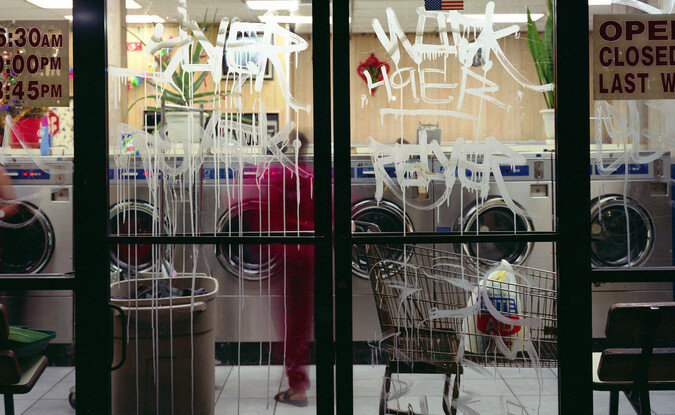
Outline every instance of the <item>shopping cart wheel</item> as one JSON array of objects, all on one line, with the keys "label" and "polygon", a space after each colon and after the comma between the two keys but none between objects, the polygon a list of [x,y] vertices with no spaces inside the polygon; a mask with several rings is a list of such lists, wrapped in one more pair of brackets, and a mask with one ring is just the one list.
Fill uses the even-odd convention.
[{"label": "shopping cart wheel", "polygon": [[70,387],[70,391],[68,399],[70,404],[73,409],[76,409],[76,391],[75,386]]}]

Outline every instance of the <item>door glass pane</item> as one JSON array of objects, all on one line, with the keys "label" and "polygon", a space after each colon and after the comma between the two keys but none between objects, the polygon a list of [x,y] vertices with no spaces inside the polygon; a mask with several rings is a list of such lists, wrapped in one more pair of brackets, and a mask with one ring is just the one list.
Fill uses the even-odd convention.
[{"label": "door glass pane", "polygon": [[[185,304],[150,304],[158,313],[154,321],[173,325],[176,331],[165,333],[138,320],[139,337],[157,335],[162,339],[144,352],[153,366],[131,359],[113,375],[113,413],[127,414],[140,407],[159,405],[161,413],[167,413],[170,401],[155,403],[154,396],[173,396],[175,413],[188,413],[182,405],[203,405],[193,413],[263,413],[275,411],[275,395],[292,387],[301,392],[289,398],[309,398],[307,411],[316,413],[313,360],[313,291],[314,251],[312,245],[264,245],[258,241],[189,246],[171,238],[188,236],[249,237],[313,235],[314,227],[311,23],[311,2],[275,2],[260,9],[256,2],[215,1],[189,2],[175,0],[137,2],[141,8],[122,1],[108,2],[109,102],[109,236],[166,236],[165,244],[120,244],[110,248],[111,281],[144,285],[149,288],[164,281],[180,283],[181,278],[203,282],[208,297],[204,331],[181,331],[179,319],[190,316]],[[157,391],[148,396],[124,389],[135,380]],[[189,293],[187,307],[201,307],[199,293]],[[194,383],[185,388],[181,377],[194,374]],[[182,359],[194,355],[194,365],[183,365]],[[174,379],[163,374],[173,370]]]},{"label": "door glass pane", "polygon": [[[24,1],[4,0],[0,2],[0,19],[0,280],[16,277],[35,278],[34,289],[26,291],[4,290],[0,293],[0,302],[5,306],[13,337],[18,335],[19,326],[38,331],[44,338],[44,347],[32,351],[14,350],[20,361],[24,363],[28,353],[46,353],[51,365],[35,385],[34,389],[55,390],[57,385],[59,393],[39,395],[16,395],[15,408],[18,414],[30,407],[45,412],[57,405],[67,413],[75,413],[68,402],[69,388],[74,385],[74,355],[73,296],[71,291],[42,289],[46,277],[73,278],[72,215],[73,191],[73,89],[72,30],[69,18],[72,13],[69,4],[57,10],[49,8],[49,2],[43,2],[42,7]],[[18,396],[29,397],[24,401]]]},{"label": "door glass pane", "polygon": [[[591,144],[590,188],[591,192],[591,243],[592,265],[596,268],[631,268],[637,271],[644,268],[673,268],[672,194],[672,152],[675,147],[671,137],[673,128],[671,113],[674,104],[670,82],[672,61],[664,61],[660,51],[671,45],[652,32],[629,34],[625,28],[642,26],[656,28],[671,20],[673,9],[671,3],[646,1],[628,2],[613,1],[603,5],[590,5],[591,22],[590,42],[591,48]],[[593,285],[593,305],[594,373],[601,380],[607,380],[607,374],[597,366],[604,366],[612,348],[623,347],[607,328],[611,306],[622,303],[653,303],[673,301],[673,282],[645,282],[636,278],[630,283],[605,283]],[[657,413],[667,411],[670,406],[670,392],[651,391],[651,410]],[[605,413],[610,403],[609,392],[594,391],[594,413]],[[619,411],[633,410],[624,395],[619,394]]]},{"label": "door glass pane", "polygon": [[[459,240],[448,243],[410,245],[400,238],[389,246],[353,247],[354,348],[358,366],[354,370],[355,413],[373,412],[385,405],[401,412],[440,413],[453,405],[459,413],[551,413],[557,411],[556,279],[553,243],[527,240],[532,232],[554,232],[554,128],[544,120],[552,115],[554,98],[552,20],[546,1],[524,2],[377,2],[355,1],[353,7],[350,43],[351,76],[352,214],[357,232],[434,232],[460,236],[493,235],[495,240],[478,243]],[[529,35],[527,21],[528,6],[533,20]],[[495,239],[506,235],[521,236],[507,241]],[[522,319],[522,325],[509,324]]]},{"label": "door glass pane", "polygon": [[[672,265],[671,193],[670,178],[671,162],[670,155],[672,144],[669,138],[669,106],[672,102],[660,78],[660,62],[650,62],[651,51],[663,49],[656,44],[643,49],[636,46],[648,41],[645,34],[629,35],[619,28],[629,25],[660,25],[657,14],[669,13],[668,6],[656,6],[649,2],[633,2],[629,5],[618,1],[608,5],[592,5],[589,10],[594,25],[590,35],[592,95],[591,116],[591,226],[593,263],[594,267],[666,267]],[[637,84],[632,81],[636,73],[640,73]],[[630,64],[626,67],[626,56],[630,55]],[[640,59],[634,62],[636,52]]]}]

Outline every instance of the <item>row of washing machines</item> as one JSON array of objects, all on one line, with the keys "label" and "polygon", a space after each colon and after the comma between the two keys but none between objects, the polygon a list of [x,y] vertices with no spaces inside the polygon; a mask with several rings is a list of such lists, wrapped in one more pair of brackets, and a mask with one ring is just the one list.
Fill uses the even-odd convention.
[{"label": "row of washing machines", "polygon": [[[525,154],[526,163],[500,166],[500,172],[512,201],[528,215],[512,212],[493,176],[490,181],[489,194],[485,200],[455,182],[449,200],[432,211],[407,207],[389,190],[384,192],[384,199],[378,203],[373,199],[375,180],[370,158],[352,161],[352,217],[367,222],[376,222],[382,230],[399,231],[405,227],[407,231],[434,232],[460,231],[468,234],[480,231],[512,232],[516,230],[550,232],[556,230],[555,209],[555,169],[553,152]],[[593,267],[664,267],[673,265],[673,209],[671,181],[671,160],[669,155],[645,162],[629,162],[627,172],[625,163],[617,162],[615,154],[606,154],[590,167],[591,189],[591,258]],[[548,270],[555,270],[554,243],[511,242],[474,244],[437,244],[435,248],[493,260],[507,259],[510,263]],[[603,338],[607,311],[611,305],[618,302],[673,301],[673,283],[613,283],[594,285],[593,290],[593,338]],[[362,317],[373,315],[374,306],[364,263],[354,267],[354,294],[355,311],[359,309],[360,320],[369,322],[355,330],[355,338],[366,338],[376,330],[377,321]],[[445,190],[445,183],[435,183],[428,193],[421,195],[417,189],[411,188],[405,197],[423,205],[431,205]],[[620,165],[610,173],[601,171],[616,163]],[[443,169],[436,161],[433,171],[438,172]],[[564,174],[565,168],[561,167],[558,174]],[[393,167],[388,173],[395,175]]]},{"label": "row of washing machines", "polygon": [[[353,157],[351,169],[352,195],[352,219],[377,224],[382,231],[436,232],[461,231],[469,233],[480,231],[553,231],[555,227],[555,191],[553,154],[544,152],[527,154],[524,164],[499,167],[511,199],[528,215],[513,214],[493,179],[490,183],[489,196],[484,201],[455,183],[449,200],[435,209],[426,209],[445,189],[445,183],[436,183],[428,189],[409,188],[405,196],[424,208],[405,207],[390,189],[385,189],[382,201],[374,200],[376,179],[370,156]],[[596,165],[590,166],[593,265],[662,267],[673,265],[672,195],[669,156],[648,162],[623,165],[612,174],[604,175]],[[163,189],[171,195],[155,199],[168,201],[159,207],[149,203],[148,176],[139,160],[123,169],[110,166],[110,223],[112,233],[146,233],[163,227],[181,233],[237,232],[246,228],[247,206],[228,209],[226,188],[238,189],[236,170],[207,160],[189,180],[170,181]],[[58,158],[44,159],[47,171],[31,161],[14,158],[2,162],[18,196],[22,201],[22,212],[16,226],[1,227],[3,244],[0,272],[9,274],[67,273],[72,271],[72,161]],[[275,331],[270,317],[283,301],[281,279],[267,277],[281,266],[281,261],[257,246],[205,246],[192,250],[178,246],[164,248],[177,271],[205,272],[219,279],[217,340],[251,342],[280,340],[284,335]],[[34,292],[3,292],[3,300],[11,312],[10,321],[32,327],[57,328],[57,343],[72,343],[72,293]],[[436,245],[440,249],[493,259],[506,259],[512,263],[550,270],[555,269],[553,243],[515,243]],[[602,337],[607,308],[615,301],[672,301],[672,283],[601,284],[593,289],[593,337]],[[379,337],[379,326],[365,266],[358,256],[353,256],[353,313],[360,318],[354,328],[354,340],[373,340]],[[124,272],[150,270],[153,266],[153,250],[146,246],[115,248],[111,249],[111,268]],[[241,195],[255,195],[259,190],[256,183],[256,166],[243,168]],[[165,215],[164,223],[156,224],[159,210]],[[609,155],[602,163],[608,166],[614,159]],[[438,171],[443,168],[437,162],[433,168]],[[393,168],[387,171],[395,177]]]}]

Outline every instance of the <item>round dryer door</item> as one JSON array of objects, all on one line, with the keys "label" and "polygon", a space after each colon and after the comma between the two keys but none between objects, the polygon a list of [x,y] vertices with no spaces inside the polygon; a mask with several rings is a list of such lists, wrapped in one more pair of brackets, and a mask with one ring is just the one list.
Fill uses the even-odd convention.
[{"label": "round dryer door", "polygon": [[[253,245],[223,244],[216,246],[216,255],[222,266],[232,275],[250,281],[259,281],[265,279],[281,270],[284,262],[277,250],[269,250],[269,245]],[[235,236],[242,232],[260,232],[256,225],[261,219],[266,222],[267,218],[264,212],[260,217],[260,208],[257,202],[245,202],[240,206],[234,206],[221,216],[217,225],[217,232]],[[262,229],[267,229],[266,224],[263,223]]]},{"label": "round dryer door", "polygon": [[36,206],[24,201],[17,202],[18,212],[0,223],[0,272],[7,274],[16,274],[37,273],[45,267],[53,255],[55,247],[55,237],[53,228],[47,216]]},{"label": "round dryer door", "polygon": [[[529,218],[513,212],[502,197],[488,198],[482,204],[472,207],[465,213],[463,231],[472,234],[490,232],[498,232],[511,233],[515,231],[522,232],[534,231],[534,227]],[[493,261],[505,260],[512,264],[521,265],[528,259],[532,249],[532,243],[522,242],[491,242],[476,244],[462,244],[462,248],[466,254],[472,257]]]},{"label": "round dryer door", "polygon": [[[389,201],[385,200],[378,202],[373,199],[366,199],[353,205],[351,211],[351,220],[375,225],[377,229],[382,232],[402,232],[405,226],[406,232],[414,232],[414,228],[410,219],[399,206]],[[369,268],[366,258],[356,245],[352,248],[352,273],[360,278],[369,279],[368,272]],[[395,261],[403,261],[402,254],[398,257],[389,259]],[[393,245],[393,247],[402,249],[402,245]]]},{"label": "round dryer door", "polygon": [[654,232],[652,221],[645,209],[632,199],[616,195],[610,195],[595,200],[591,208],[591,257],[593,265],[601,267],[606,266],[615,267],[619,266],[638,265],[647,258],[652,248]]},{"label": "round dryer door", "polygon": [[[140,201],[126,201],[115,204],[110,210],[109,221],[110,234],[123,236],[148,235],[153,234],[153,218],[156,210],[154,206],[146,202]],[[112,269],[128,272],[138,272],[151,270],[154,262],[152,244],[121,244],[110,248],[110,259]],[[168,227],[165,222],[164,232],[168,234]],[[159,227],[155,218],[155,229]]]}]

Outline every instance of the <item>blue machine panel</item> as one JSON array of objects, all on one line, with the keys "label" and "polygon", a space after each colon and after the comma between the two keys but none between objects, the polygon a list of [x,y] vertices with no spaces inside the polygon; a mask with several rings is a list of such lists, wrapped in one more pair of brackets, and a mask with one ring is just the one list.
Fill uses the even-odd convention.
[{"label": "blue machine panel", "polygon": [[501,165],[500,168],[502,176],[529,176],[529,165],[518,165],[511,167],[512,166]]},{"label": "blue machine panel", "polygon": [[[500,165],[500,169],[502,177],[525,177],[529,176],[530,172],[529,165],[517,165],[513,167],[506,165]],[[472,171],[467,169],[465,172],[466,177],[472,177]],[[444,172],[445,167],[441,165],[440,172]],[[457,168],[455,171],[455,175],[457,175]],[[491,171],[490,176],[494,176]]]},{"label": "blue machine panel", "polygon": [[[375,178],[374,168],[372,167],[358,167],[356,173],[356,178]],[[396,177],[395,168],[396,167],[390,166],[385,168],[385,170],[388,174],[392,178]]]},{"label": "blue machine panel", "polygon": [[[629,164],[628,175],[645,175],[649,174],[649,164]],[[625,164],[618,167],[615,171],[610,174],[612,175],[621,175],[625,174]],[[600,174],[599,170],[597,166],[595,166],[595,174],[598,175]],[[605,164],[604,167],[609,167],[609,164]]]},{"label": "blue machine panel", "polygon": [[50,179],[50,174],[40,169],[9,169],[5,170],[16,180],[21,179],[27,179],[46,180]]},{"label": "blue machine panel", "polygon": [[[219,168],[219,175],[218,175],[220,179],[229,178],[231,179],[234,178],[234,169]],[[213,168],[205,168],[203,169],[203,173],[202,175],[203,179],[215,179],[215,169]],[[225,173],[227,169],[228,173]]]}]

